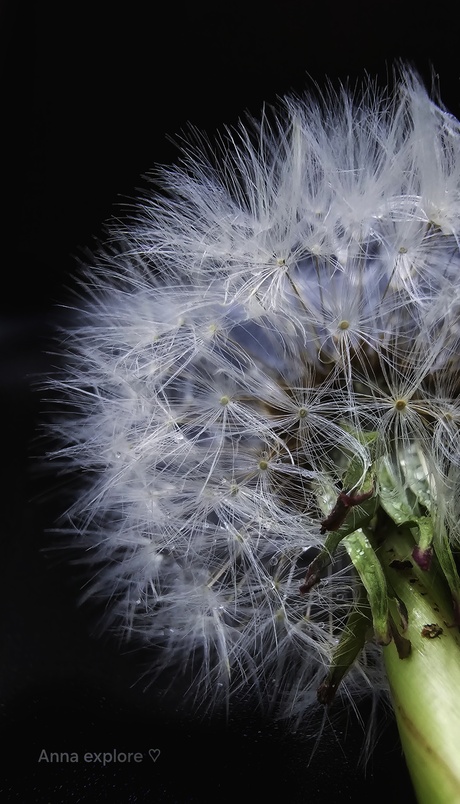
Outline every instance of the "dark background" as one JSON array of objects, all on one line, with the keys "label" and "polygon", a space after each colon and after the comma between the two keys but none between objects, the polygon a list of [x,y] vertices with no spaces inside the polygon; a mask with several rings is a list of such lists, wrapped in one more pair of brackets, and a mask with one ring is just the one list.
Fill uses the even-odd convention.
[{"label": "dark background", "polygon": [[[282,797],[286,801],[364,801],[377,794],[408,804],[413,800],[394,725],[385,730],[365,774],[358,762],[364,733],[356,720],[338,722],[308,764],[313,745],[308,724],[293,734],[266,720],[244,701],[225,724],[223,717],[203,722],[175,712],[139,681],[145,657],[93,636],[91,610],[76,608],[78,586],[72,570],[47,550],[48,532],[63,504],[58,482],[37,472],[37,426],[46,405],[34,387],[37,377],[48,372],[54,359],[47,352],[62,303],[66,303],[80,257],[102,233],[103,221],[120,213],[155,163],[172,163],[178,151],[170,141],[191,123],[212,136],[224,123],[233,124],[246,110],[257,116],[262,105],[290,91],[300,92],[317,82],[361,79],[365,72],[385,83],[395,57],[410,61],[430,84],[433,70],[438,75],[444,102],[455,115],[460,114],[460,68],[456,4],[438,6],[396,2],[284,2],[271,3],[188,4],[124,2],[119,9],[101,2],[49,4],[4,2],[0,10],[2,170],[2,252],[1,337],[3,550],[0,617],[2,726],[8,749],[2,755],[0,786],[1,801],[68,802],[91,801],[142,802],[201,802],[236,797],[242,801]],[[113,750],[126,751],[162,750],[159,759],[134,765],[82,763],[83,752]],[[37,762],[41,750],[79,752],[78,764]]]}]

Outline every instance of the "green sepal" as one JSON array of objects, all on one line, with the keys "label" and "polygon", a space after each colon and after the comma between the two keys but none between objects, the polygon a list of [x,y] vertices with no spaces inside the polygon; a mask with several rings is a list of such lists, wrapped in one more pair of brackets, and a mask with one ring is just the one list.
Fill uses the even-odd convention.
[{"label": "green sepal", "polygon": [[393,600],[396,606],[398,613],[401,627],[403,631],[406,631],[408,626],[408,612],[407,607],[403,600],[399,597],[387,582],[388,592],[389,598]]},{"label": "green sepal", "polygon": [[344,538],[344,545],[354,566],[358,573],[367,593],[372,615],[375,636],[378,643],[382,645],[388,645],[391,641],[392,637],[390,625],[387,587],[385,577],[379,560],[367,536],[361,531],[357,531]]},{"label": "green sepal", "polygon": [[397,526],[405,526],[417,531],[416,544],[412,551],[412,557],[422,570],[430,569],[433,553],[433,541],[434,535],[432,518],[423,514],[425,508],[416,492],[407,486],[401,486],[387,462],[379,471],[380,497],[381,506]]},{"label": "green sepal", "polygon": [[311,590],[320,580],[322,572],[331,564],[333,556],[339,544],[346,535],[350,532],[350,528],[345,524],[337,531],[331,531],[326,537],[324,546],[312,562],[308,565],[305,579],[300,588],[301,593],[304,594]]},{"label": "green sepal", "polygon": [[[333,557],[341,541],[347,536],[368,524],[375,514],[378,504],[377,494],[372,497],[350,508],[344,521],[340,528],[329,532],[326,537],[324,545],[320,552],[308,567],[304,582],[300,588],[301,593],[305,594],[318,583],[324,570],[331,564]],[[374,477],[370,470],[359,493],[369,491],[374,485]],[[356,475],[356,467],[354,467],[345,475],[346,488],[352,488],[351,481]]]},{"label": "green sepal", "polygon": [[[351,489],[356,487],[363,475],[363,464],[360,455],[353,455],[343,478],[343,487],[346,489]],[[362,444],[368,448],[372,462],[375,458],[375,447],[378,436],[376,432],[372,431],[368,432],[362,431],[359,432],[344,424],[343,429],[348,432]],[[363,485],[365,487],[368,480],[372,476],[372,472],[368,469]]]},{"label": "green sepal", "polygon": [[[412,649],[411,642],[399,633],[397,628],[391,615],[389,615],[389,622],[391,637],[395,644],[399,658],[402,659],[407,659],[410,655]],[[408,621],[407,620],[406,630],[408,625]]]},{"label": "green sepal", "polygon": [[369,630],[373,628],[370,609],[366,591],[361,583],[358,600],[349,615],[343,632],[338,645],[334,653],[329,671],[317,691],[317,698],[320,703],[327,705],[333,701],[335,694],[340,683],[355,661],[364,647]]},{"label": "green sepal", "polygon": [[406,487],[402,487],[401,483],[396,477],[388,461],[381,464],[378,471],[379,489],[379,494],[380,504],[395,524],[400,526],[416,519],[421,516],[423,512],[421,507],[415,494]]}]

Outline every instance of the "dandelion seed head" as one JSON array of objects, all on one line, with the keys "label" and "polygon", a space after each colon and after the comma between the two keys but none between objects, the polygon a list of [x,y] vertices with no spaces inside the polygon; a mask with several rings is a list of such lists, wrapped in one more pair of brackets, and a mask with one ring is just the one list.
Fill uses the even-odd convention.
[{"label": "dandelion seed head", "polygon": [[[356,597],[356,575],[345,550],[339,550],[328,573],[307,597],[299,593],[306,558],[325,547],[321,523],[336,503],[352,464],[355,472],[353,487],[357,494],[377,460],[382,468],[379,492],[392,504],[396,489],[412,485],[454,541],[459,539],[459,413],[460,124],[431,99],[415,74],[404,69],[393,95],[365,84],[361,96],[344,88],[321,97],[289,97],[277,111],[228,131],[214,150],[199,138],[184,151],[180,165],[162,171],[163,196],[144,199],[130,226],[111,236],[120,243],[100,255],[84,274],[88,303],[66,338],[67,367],[50,385],[69,407],[53,424],[56,460],[85,477],[66,518],[69,537],[78,529],[85,561],[97,571],[88,593],[111,600],[106,626],[160,650],[151,677],[167,668],[189,667],[194,699],[208,705],[243,688],[256,689],[286,714],[301,718],[311,706]],[[380,647],[370,640],[338,692],[344,699],[385,690]],[[358,499],[342,497],[353,510]]]}]

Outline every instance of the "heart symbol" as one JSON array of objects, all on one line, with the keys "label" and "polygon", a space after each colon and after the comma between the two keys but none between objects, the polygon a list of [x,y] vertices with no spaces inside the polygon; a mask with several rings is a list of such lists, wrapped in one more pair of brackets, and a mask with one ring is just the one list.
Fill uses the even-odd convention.
[{"label": "heart symbol", "polygon": [[153,762],[157,762],[156,761],[160,755],[161,752],[160,749],[154,749],[150,748],[148,753]]}]

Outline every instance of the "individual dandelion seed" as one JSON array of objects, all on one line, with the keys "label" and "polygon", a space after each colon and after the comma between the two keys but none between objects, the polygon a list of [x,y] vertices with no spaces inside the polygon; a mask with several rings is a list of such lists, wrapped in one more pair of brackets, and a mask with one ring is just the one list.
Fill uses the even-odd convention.
[{"label": "individual dandelion seed", "polygon": [[[429,96],[413,72],[402,69],[391,92],[364,83],[362,93],[330,89],[321,97],[289,98],[276,110],[226,133],[215,151],[200,140],[184,149],[181,165],[161,171],[162,195],[143,198],[129,228],[110,232],[110,245],[83,274],[88,301],[76,325],[69,325],[66,368],[49,384],[67,403],[66,413],[51,426],[59,444],[53,456],[70,469],[82,469],[81,486],[66,516],[69,539],[78,527],[82,554],[95,578],[86,591],[107,599],[106,626],[154,648],[150,678],[164,670],[189,672],[191,699],[205,707],[252,689],[282,716],[304,721],[316,706],[391,694],[418,794],[431,803],[460,797],[460,767],[454,750],[460,734],[458,703],[460,582],[457,574],[459,461],[458,450],[460,209],[460,124]],[[439,623],[441,639],[422,638],[427,623]]]}]

